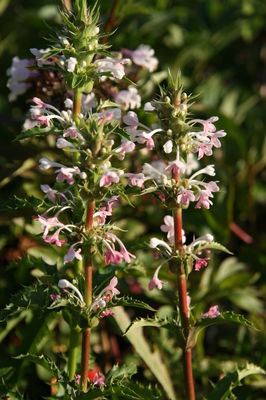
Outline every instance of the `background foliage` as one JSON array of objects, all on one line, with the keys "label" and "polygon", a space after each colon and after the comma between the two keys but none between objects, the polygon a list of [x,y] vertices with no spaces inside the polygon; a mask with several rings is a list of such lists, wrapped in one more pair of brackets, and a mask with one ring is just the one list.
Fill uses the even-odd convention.
[{"label": "background foliage", "polygon": [[[203,116],[219,115],[219,126],[228,132],[222,151],[216,151],[215,158],[221,189],[212,210],[185,212],[184,225],[189,237],[206,231],[208,225],[216,239],[232,251],[234,256],[215,256],[205,272],[194,275],[190,291],[195,312],[199,314],[213,304],[219,304],[221,309],[244,313],[260,330],[251,330],[237,325],[221,325],[209,328],[200,335],[194,355],[194,366],[198,398],[204,398],[211,388],[211,383],[222,377],[225,371],[233,371],[236,364],[243,365],[245,360],[266,368],[265,321],[263,314],[263,303],[266,293],[265,246],[266,240],[264,231],[266,191],[264,186],[266,157],[265,127],[266,119],[266,59],[265,30],[266,4],[261,0],[202,0],[186,1],[156,0],[134,1],[121,1],[116,14],[117,30],[111,38],[114,51],[124,47],[135,49],[141,42],[153,46],[161,65],[149,82],[142,82],[142,98],[149,98],[155,91],[156,82],[164,78],[164,73],[169,67],[174,71],[181,69],[187,93],[199,94],[199,101],[193,111]],[[0,92],[0,160],[1,164],[0,183],[2,204],[13,194],[22,197],[33,194],[41,198],[39,186],[43,179],[37,165],[40,155],[52,150],[49,139],[18,143],[12,141],[20,131],[28,107],[26,94],[10,105],[7,100],[6,73],[13,56],[30,57],[30,47],[47,48],[45,39],[60,21],[57,1],[37,0],[18,1],[2,0],[0,4],[0,53],[1,57]],[[11,358],[30,350],[50,355],[54,352],[63,365],[67,344],[68,327],[49,312],[42,315],[25,309],[15,313],[11,322],[0,329],[0,375],[7,376],[14,365],[17,372],[13,378],[21,391],[25,390],[31,400],[49,394],[51,390],[46,383],[50,378],[45,369],[24,360]],[[115,320],[104,323],[101,334],[93,337],[95,362],[104,370],[109,369],[113,362],[134,362],[138,367],[137,380],[145,380],[151,383],[163,384],[159,377],[164,375],[164,386],[170,388],[168,380],[170,375],[178,399],[182,397],[182,372],[180,356],[164,329],[152,328],[145,330],[144,342],[136,341],[136,337],[119,337],[120,329],[115,321],[122,320],[127,324],[123,310],[117,310]],[[57,255],[47,250],[40,261],[36,227],[32,222],[33,209],[29,206],[8,211],[2,206],[0,236],[1,261],[0,278],[0,303],[2,309],[21,288],[35,282],[43,263],[51,264]],[[133,252],[159,228],[165,212],[148,199],[135,201],[135,208],[124,205],[117,213],[117,218],[128,231],[126,235],[127,245]],[[153,270],[149,270],[152,258],[143,245],[143,250],[138,250],[139,262],[144,264],[147,270],[143,275],[137,263],[121,272],[121,291],[153,304],[160,319],[176,311],[165,305],[176,296],[172,288],[161,293],[147,292],[147,281]],[[266,381],[261,374],[254,379],[246,378],[243,386],[233,391],[237,399],[264,399],[266,392]],[[103,25],[108,18],[112,2],[101,0]],[[163,371],[155,377],[152,364],[160,365],[163,360],[168,370],[165,376]],[[146,312],[131,310],[130,319],[140,316],[146,316]],[[151,339],[154,348],[145,347],[145,337]],[[162,276],[170,282],[173,276]],[[32,256],[25,261],[26,254]],[[125,215],[130,216],[125,222]],[[240,226],[249,236],[242,232]]]}]

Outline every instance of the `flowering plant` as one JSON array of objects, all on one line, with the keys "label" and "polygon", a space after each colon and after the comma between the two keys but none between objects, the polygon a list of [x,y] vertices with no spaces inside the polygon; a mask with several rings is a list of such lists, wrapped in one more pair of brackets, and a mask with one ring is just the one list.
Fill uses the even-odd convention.
[{"label": "flowering plant", "polygon": [[[163,267],[169,265],[170,273],[177,282],[178,301],[172,318],[161,319],[157,316],[138,319],[123,329],[125,334],[133,344],[131,335],[134,328],[149,326],[166,328],[173,337],[176,345],[182,349],[184,362],[184,378],[187,399],[195,399],[192,366],[192,351],[202,330],[212,324],[229,320],[251,328],[251,323],[239,314],[220,311],[218,305],[214,305],[197,316],[187,289],[187,278],[207,267],[211,250],[220,250],[231,254],[225,247],[215,241],[211,233],[188,240],[182,227],[182,212],[195,202],[195,209],[209,209],[213,203],[214,193],[219,192],[218,181],[205,179],[216,175],[213,163],[200,169],[198,161],[213,154],[213,149],[221,147],[220,138],[225,137],[225,131],[216,129],[217,116],[206,120],[190,118],[191,97],[184,92],[179,77],[173,78],[169,72],[167,88],[160,88],[160,96],[145,104],[144,111],[155,117],[155,124],[151,127],[140,122],[139,117],[133,110],[141,107],[141,98],[134,84],[141,69],[152,72],[157,68],[158,62],[150,46],[141,45],[135,50],[123,49],[118,53],[110,53],[106,33],[101,33],[97,5],[88,10],[86,0],[75,0],[72,12],[62,11],[63,28],[47,49],[30,49],[36,60],[21,60],[15,58],[8,72],[9,78],[10,100],[34,88],[44,75],[57,84],[37,97],[33,97],[29,114],[30,118],[25,121],[23,133],[17,139],[54,137],[55,150],[42,155],[38,166],[48,179],[45,171],[52,172],[54,183],[40,185],[45,199],[16,199],[16,207],[26,203],[34,207],[38,214],[34,218],[40,229],[39,238],[47,248],[55,248],[58,269],[53,269],[47,260],[39,265],[42,273],[34,287],[24,290],[23,296],[16,296],[4,312],[1,319],[16,317],[19,311],[35,307],[50,316],[56,314],[63,317],[70,330],[67,361],[58,367],[51,359],[37,355],[32,344],[27,354],[23,354],[17,359],[31,361],[47,369],[51,374],[51,396],[66,398],[163,398],[159,389],[141,386],[130,379],[136,371],[136,365],[113,366],[105,375],[97,366],[92,368],[91,336],[95,328],[106,318],[114,316],[121,328],[123,323],[118,306],[130,306],[153,312],[153,307],[139,300],[121,296],[118,278],[122,271],[121,266],[134,262],[137,270],[139,266],[135,255],[128,250],[121,238],[123,230],[109,219],[123,199],[130,202],[132,193],[139,195],[153,194],[167,212],[160,230],[168,235],[166,240],[151,237],[149,246],[159,263],[148,285],[149,292],[167,288],[167,281],[160,279]],[[137,149],[146,155],[153,151],[154,161],[144,163],[141,170],[129,172],[127,160]],[[152,370],[152,362],[146,357],[147,349],[140,334],[136,348],[146,348],[143,357]],[[176,398],[172,385],[162,384],[169,398]],[[167,369],[161,365],[156,374],[160,383],[160,371],[168,380]],[[82,333],[81,366],[77,362]],[[254,367],[254,373],[262,372]]]}]

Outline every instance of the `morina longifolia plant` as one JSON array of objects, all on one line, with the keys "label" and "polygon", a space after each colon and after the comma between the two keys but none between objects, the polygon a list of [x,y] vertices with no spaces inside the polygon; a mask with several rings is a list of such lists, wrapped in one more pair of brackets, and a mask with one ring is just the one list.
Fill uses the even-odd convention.
[{"label": "morina longifolia plant", "polygon": [[167,214],[161,227],[162,232],[167,233],[167,240],[151,237],[149,246],[159,264],[156,268],[148,287],[150,291],[156,288],[160,290],[168,283],[159,278],[161,269],[168,265],[171,271],[176,277],[177,296],[176,313],[174,318],[159,319],[158,317],[134,320],[127,330],[128,332],[135,328],[148,326],[161,327],[168,329],[175,339],[178,347],[182,349],[183,358],[184,384],[187,399],[194,400],[195,396],[192,362],[192,350],[196,343],[199,332],[203,329],[213,324],[225,321],[229,321],[242,324],[249,327],[253,326],[243,316],[232,312],[221,312],[216,304],[211,306],[209,310],[199,316],[193,315],[193,303],[188,293],[187,282],[190,274],[197,273],[202,269],[207,267],[208,261],[212,250],[219,250],[231,254],[224,246],[216,242],[211,234],[196,237],[188,244],[182,222],[182,211],[189,212],[189,207],[193,206],[197,209],[209,209],[213,203],[214,193],[219,191],[218,182],[213,179],[215,172],[214,164],[210,164],[201,168],[199,162],[204,156],[212,156],[214,148],[221,148],[220,139],[227,135],[223,130],[217,130],[215,124],[219,118],[215,116],[205,120],[192,117],[191,109],[193,97],[185,94],[179,74],[175,79],[169,71],[168,78],[168,85],[164,88],[160,87],[160,94],[151,102],[146,103],[144,107],[145,112],[156,114],[156,123],[151,130],[140,122],[135,112],[129,111],[123,119],[132,140],[141,143],[145,143],[147,149],[153,150],[155,158],[151,163],[144,163],[141,171],[128,174],[128,184],[139,188],[139,195],[152,194],[164,207]]},{"label": "morina longifolia plant", "polygon": [[[49,43],[50,47],[45,50],[31,49],[37,61],[14,61],[10,72],[9,87],[13,91],[12,100],[19,94],[27,88],[27,83],[18,81],[41,75],[39,70],[52,71],[52,77],[60,77],[60,86],[65,85],[64,97],[54,105],[38,97],[33,97],[26,129],[18,138],[21,140],[52,135],[58,150],[56,160],[43,156],[39,161],[39,170],[52,172],[55,181],[53,185],[41,184],[45,199],[41,201],[32,197],[25,202],[35,207],[36,213],[35,219],[40,225],[42,231],[41,236],[44,243],[57,248],[63,258],[58,272],[44,266],[42,275],[34,287],[25,289],[22,295],[12,299],[12,305],[5,310],[4,318],[16,314],[17,310],[34,306],[60,313],[71,328],[66,367],[61,372],[53,361],[31,352],[21,355],[20,359],[35,362],[50,370],[55,388],[51,388],[51,394],[56,394],[63,386],[65,398],[74,398],[82,392],[93,392],[89,398],[130,395],[134,394],[138,398],[159,398],[157,389],[145,388],[126,381],[135,371],[134,366],[113,367],[105,377],[99,370],[91,370],[91,330],[99,325],[99,321],[112,315],[112,307],[121,305],[137,307],[152,310],[150,306],[143,302],[119,295],[115,265],[129,263],[136,257],[128,251],[120,238],[121,230],[108,220],[119,203],[121,197],[127,200],[125,189],[120,180],[125,174],[122,163],[126,155],[135,149],[135,144],[121,124],[121,109],[140,107],[140,98],[135,87],[119,92],[115,85],[125,77],[125,66],[131,63],[130,57],[136,65],[145,67],[147,60],[151,63],[146,69],[151,70],[156,67],[157,61],[148,47],[143,46],[138,53],[127,50],[127,59],[120,53],[109,53],[105,34],[99,33],[99,11],[96,5],[88,9],[86,0],[76,0],[72,6],[72,11],[62,11],[63,28]],[[108,275],[94,283],[93,276],[97,269],[109,266]],[[81,343],[81,365],[77,367],[77,354]],[[113,102],[108,99],[108,89],[112,96]],[[33,75],[28,68],[36,71]]]}]

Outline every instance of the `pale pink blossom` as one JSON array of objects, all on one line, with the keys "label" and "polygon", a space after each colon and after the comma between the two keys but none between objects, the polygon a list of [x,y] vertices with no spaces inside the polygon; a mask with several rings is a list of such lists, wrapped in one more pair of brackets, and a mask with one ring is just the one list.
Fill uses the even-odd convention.
[{"label": "pale pink blossom", "polygon": [[98,386],[102,386],[100,387],[104,386],[105,376],[103,375],[101,375],[96,372],[94,375],[93,380],[93,384]]},{"label": "pale pink blossom", "polygon": [[206,209],[209,209],[212,204],[213,206],[213,202],[212,202],[209,197],[214,197],[208,191],[204,190],[199,190],[195,197],[195,199],[197,202],[196,206],[195,207],[196,209],[200,209],[202,207]]},{"label": "pale pink blossom", "polygon": [[34,97],[32,100],[32,101],[38,109],[45,109],[46,107],[46,103],[45,103],[40,99],[38,97]]},{"label": "pale pink blossom", "polygon": [[120,60],[109,57],[105,57],[107,58],[95,60],[95,64],[98,72],[101,76],[100,80],[105,80],[107,77],[112,79],[112,78],[120,80],[124,77],[125,74],[124,65],[129,63],[131,61],[127,59],[122,59]]},{"label": "pale pink blossom", "polygon": [[65,181],[71,185],[73,185],[75,181],[74,180],[74,175],[79,175],[80,173],[80,172],[79,168],[75,166],[76,167],[62,167],[56,172],[58,173],[56,179],[57,182],[63,182]]},{"label": "pale pink blossom", "polygon": [[195,201],[195,196],[192,190],[186,189],[185,188],[181,186],[180,189],[180,191],[177,197],[177,202],[182,205],[184,206],[188,206],[190,202],[191,201]]},{"label": "pale pink blossom", "polygon": [[68,253],[64,256],[64,264],[67,263],[71,262],[75,259],[82,261],[82,255],[80,254],[81,252],[81,248],[79,248],[76,250],[73,248],[80,242],[78,242],[70,246]]},{"label": "pale pink blossom", "polygon": [[65,239],[60,239],[59,236],[61,229],[58,229],[52,236],[48,237],[46,236],[44,239],[45,242],[50,244],[54,244],[58,247],[60,248],[61,246],[67,242]]},{"label": "pale pink blossom", "polygon": [[162,288],[164,283],[165,284],[168,282],[163,281],[158,278],[158,274],[162,266],[161,264],[156,270],[151,281],[150,282],[148,286],[149,290],[152,291],[156,286],[160,291]]},{"label": "pale pink blossom", "polygon": [[122,142],[121,146],[119,146],[116,150],[115,148],[115,153],[117,153],[120,160],[123,160],[125,158],[125,154],[130,152],[134,151],[135,147],[135,144],[131,141],[123,139]]},{"label": "pale pink blossom", "polygon": [[136,113],[132,111],[129,111],[123,118],[123,122],[131,128],[133,129],[137,129],[139,122],[138,117]]},{"label": "pale pink blossom", "polygon": [[117,172],[109,170],[106,170],[102,176],[101,175],[100,184],[99,182],[100,187],[108,187],[112,185],[112,183],[118,183],[120,179],[120,178]]},{"label": "pale pink blossom", "polygon": [[220,314],[219,310],[218,309],[218,305],[213,305],[215,306],[211,306],[209,310],[207,311],[209,312],[204,313],[202,316],[205,318],[210,318],[212,319],[217,318]]},{"label": "pale pink blossom", "polygon": [[139,94],[137,89],[134,87],[130,86],[129,85],[128,90],[122,90],[117,94],[115,96],[115,102],[121,106],[124,110],[131,109],[139,108],[141,105],[141,98]]},{"label": "pale pink blossom", "polygon": [[[168,215],[164,217],[164,224],[160,227],[162,231],[163,232],[167,232],[167,238],[172,245],[174,242],[174,220],[172,216]],[[182,242],[185,243],[186,239],[185,234],[183,229],[182,231]]]},{"label": "pale pink blossom", "polygon": [[142,188],[145,181],[145,177],[143,173],[136,173],[138,174],[131,173],[127,173],[123,175],[128,178],[128,181],[129,185],[136,186]]},{"label": "pale pink blossom", "polygon": [[150,72],[152,72],[157,69],[158,64],[158,60],[154,55],[154,50],[148,45],[141,44],[143,45],[139,45],[137,49],[132,51],[133,50],[124,49],[122,50],[123,54],[132,58],[133,62],[137,65],[146,69]]},{"label": "pale pink blossom", "polygon": [[64,133],[63,136],[66,137],[70,137],[72,139],[83,139],[82,135],[80,134],[75,126],[73,126],[69,127]]}]

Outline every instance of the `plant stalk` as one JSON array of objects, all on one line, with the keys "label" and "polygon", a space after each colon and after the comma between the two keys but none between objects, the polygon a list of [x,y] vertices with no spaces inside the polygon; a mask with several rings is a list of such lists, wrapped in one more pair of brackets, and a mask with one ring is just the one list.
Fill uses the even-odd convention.
[{"label": "plant stalk", "polygon": [[[90,344],[90,340],[91,328],[87,328],[83,333],[82,338],[82,363],[81,384],[84,392],[88,391],[87,390],[88,378],[89,364]],[[93,263],[92,256],[90,253],[85,260],[84,266],[85,280],[85,292],[84,299],[87,307],[89,308],[92,302],[92,275]],[[89,230],[92,228],[93,221],[94,203],[92,200],[90,203],[89,201],[87,206],[86,225],[86,229]]]},{"label": "plant stalk", "polygon": [[[70,338],[68,356],[68,370],[69,378],[71,381],[74,377],[76,372],[77,357],[77,354],[79,342],[79,333],[76,328],[75,326],[70,326],[71,331],[70,334]],[[79,89],[75,89],[77,90],[74,90],[73,113],[74,120],[76,119],[81,110],[81,103],[82,93]],[[79,271],[80,267],[78,264],[75,267],[75,274],[78,274],[82,271]]]},{"label": "plant stalk", "polygon": [[68,364],[69,378],[70,380],[74,379],[75,374],[76,370],[77,356],[78,347],[79,343],[79,336],[80,338],[79,332],[75,327],[71,327],[69,350]]},{"label": "plant stalk", "polygon": [[[178,285],[179,305],[181,320],[182,327],[187,341],[188,336],[189,332],[189,313],[187,301],[187,288],[185,271],[183,262],[182,261],[179,268],[178,279]],[[183,351],[183,361],[184,377],[186,386],[187,398],[189,400],[195,400],[195,395],[193,375],[192,364],[192,358],[191,349],[187,349],[185,344]],[[182,234],[182,210],[181,206],[177,206],[173,211],[174,225],[175,247],[179,252],[181,256],[183,251]],[[173,177],[177,183],[179,178],[179,177],[177,172],[173,173]]]}]

